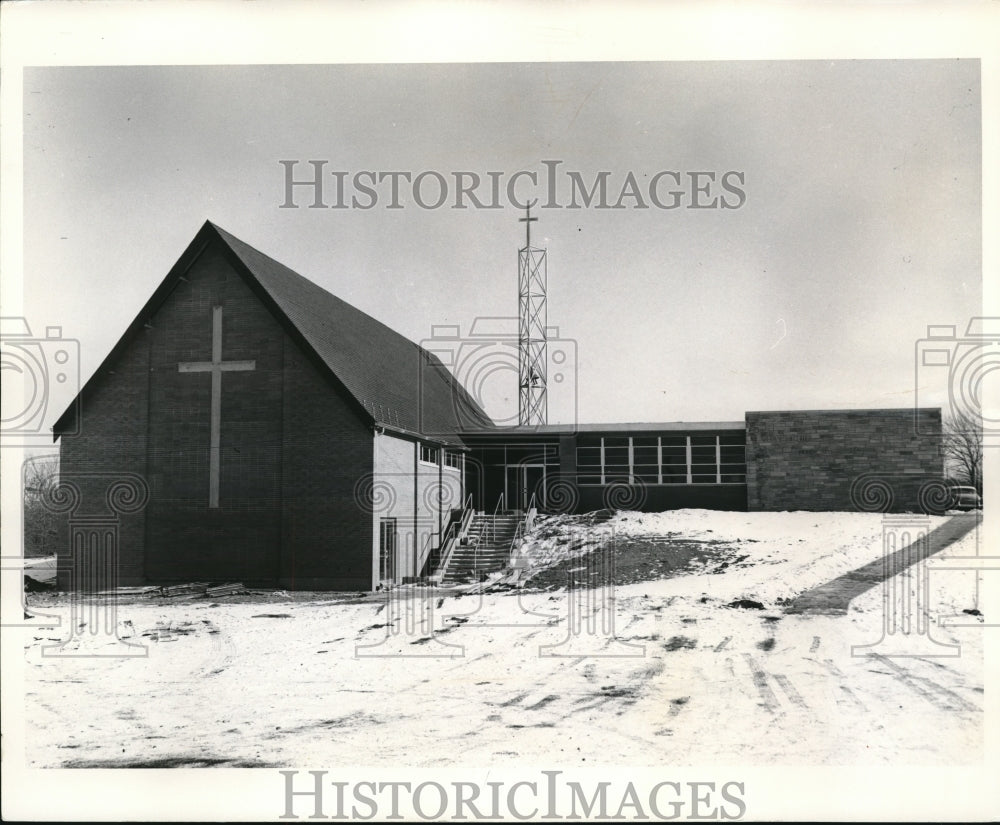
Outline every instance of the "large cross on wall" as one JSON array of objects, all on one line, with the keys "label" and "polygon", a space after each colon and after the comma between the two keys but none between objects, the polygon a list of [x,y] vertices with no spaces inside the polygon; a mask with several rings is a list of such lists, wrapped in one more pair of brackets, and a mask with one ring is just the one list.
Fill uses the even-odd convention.
[{"label": "large cross on wall", "polygon": [[211,372],[211,400],[209,474],[209,508],[219,508],[221,408],[221,381],[223,372],[250,371],[255,370],[255,360],[249,360],[224,362],[222,358],[222,306],[214,306],[212,312],[212,346],[211,361],[197,362],[182,362],[177,365],[180,373]]}]

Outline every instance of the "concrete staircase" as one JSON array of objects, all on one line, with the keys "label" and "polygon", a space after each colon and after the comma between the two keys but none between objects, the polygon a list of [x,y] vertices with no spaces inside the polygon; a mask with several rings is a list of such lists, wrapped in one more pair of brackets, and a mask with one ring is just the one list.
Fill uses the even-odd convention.
[{"label": "concrete staircase", "polygon": [[442,578],[443,585],[467,581],[477,581],[490,573],[501,570],[508,565],[511,545],[523,516],[520,512],[501,512],[496,514],[475,514],[468,530],[466,543],[459,543],[454,547]]}]

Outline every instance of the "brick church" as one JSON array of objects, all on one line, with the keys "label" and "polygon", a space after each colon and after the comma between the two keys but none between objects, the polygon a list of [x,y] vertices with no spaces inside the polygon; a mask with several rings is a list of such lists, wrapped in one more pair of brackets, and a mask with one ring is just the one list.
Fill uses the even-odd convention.
[{"label": "brick church", "polygon": [[[80,490],[79,519],[104,507],[116,474],[142,484],[142,505],[120,517],[115,564],[119,585],[223,580],[315,590],[373,589],[378,585],[436,574],[475,512],[584,511],[606,508],[659,510],[693,507],[739,510],[926,510],[941,506],[941,413],[939,409],[749,412],[743,421],[499,428],[435,355],[207,221],[53,429],[60,446],[60,477]],[[60,587],[70,586],[61,563]]]}]

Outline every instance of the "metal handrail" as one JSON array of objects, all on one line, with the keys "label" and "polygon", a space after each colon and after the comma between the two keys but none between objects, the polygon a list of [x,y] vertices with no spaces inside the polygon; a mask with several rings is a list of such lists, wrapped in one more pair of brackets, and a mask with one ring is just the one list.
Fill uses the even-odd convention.
[{"label": "metal handrail", "polygon": [[524,536],[524,522],[519,522],[516,529],[509,548],[508,555],[508,567],[513,566],[515,549]]},{"label": "metal handrail", "polygon": [[433,532],[428,532],[425,537],[423,544],[418,551],[416,558],[418,560],[422,560],[414,571],[417,576],[420,574],[422,566],[426,563],[430,553],[430,546],[435,535]]},{"label": "metal handrail", "polygon": [[471,523],[473,515],[472,502],[472,495],[468,494],[462,509],[463,513],[461,520],[451,522],[440,546],[441,554],[438,563],[438,572],[443,573],[446,569],[459,537],[467,531]]},{"label": "metal handrail", "polygon": [[455,529],[459,523],[451,522],[444,535],[439,547],[439,554],[436,572],[442,570],[446,565],[451,553],[456,538]]},{"label": "metal handrail", "polygon": [[473,550],[473,569],[477,577],[479,572],[478,558],[479,548],[486,537],[486,533],[488,528],[491,543],[496,539],[496,522],[498,513],[502,511],[504,500],[504,493],[501,493],[496,506],[492,515],[489,519],[485,518],[479,532],[478,538]]},{"label": "metal handrail", "polygon": [[458,535],[466,531],[471,521],[473,513],[472,506],[472,496],[470,492],[463,504],[462,512],[463,514],[459,522],[454,522],[450,525],[449,530],[457,524],[459,528]]},{"label": "metal handrail", "polygon": [[496,536],[496,522],[498,513],[503,511],[503,507],[505,500],[505,494],[501,493],[498,499],[498,502],[493,514],[491,521],[491,540],[495,540]]}]

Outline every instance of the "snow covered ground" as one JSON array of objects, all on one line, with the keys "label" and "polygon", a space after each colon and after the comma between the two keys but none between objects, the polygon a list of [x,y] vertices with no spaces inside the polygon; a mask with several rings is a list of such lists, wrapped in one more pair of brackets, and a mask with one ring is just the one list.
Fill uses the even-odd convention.
[{"label": "snow covered ground", "polygon": [[[795,596],[882,556],[883,521],[878,514],[816,513],[730,513],[686,509],[659,514],[622,513],[594,530],[629,537],[676,535],[731,544],[739,564],[703,564],[684,575],[612,588],[459,595],[408,587],[384,595],[276,594],[266,602],[233,597],[184,601],[125,599],[116,610],[119,635],[149,652],[142,658],[49,658],[41,650],[66,634],[36,630],[26,645],[29,766],[109,766],[349,764],[431,766],[506,764],[625,765],[737,763],[815,765],[961,765],[981,760],[984,686],[981,618],[961,612],[976,608],[975,574],[963,570],[931,573],[928,608],[932,617],[959,615],[970,627],[931,628],[936,642],[961,646],[928,648],[948,658],[852,655],[852,646],[876,643],[883,633],[882,587],[855,598],[846,615],[783,614],[781,605]],[[559,562],[566,535],[525,549],[535,564]],[[31,595],[31,603],[70,619],[67,601]],[[940,555],[975,555],[974,531]],[[762,603],[760,610],[726,606],[740,598]],[[82,645],[90,653],[111,652],[110,642]]]}]

